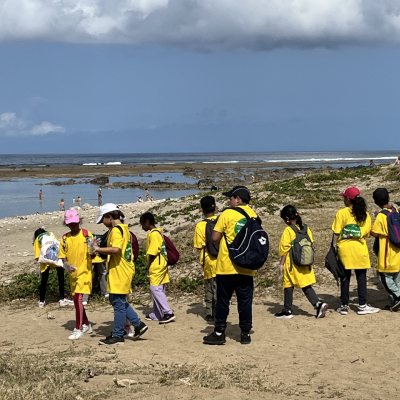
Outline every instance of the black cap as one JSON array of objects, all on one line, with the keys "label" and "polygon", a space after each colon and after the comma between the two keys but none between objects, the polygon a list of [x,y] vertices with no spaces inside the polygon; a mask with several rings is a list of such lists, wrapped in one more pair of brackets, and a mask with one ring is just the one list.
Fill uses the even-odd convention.
[{"label": "black cap", "polygon": [[373,198],[376,204],[380,205],[384,205],[388,203],[389,201],[389,193],[387,189],[385,188],[377,188],[373,193]]},{"label": "black cap", "polygon": [[215,202],[215,198],[212,196],[206,196],[202,198],[201,197],[200,204],[202,209],[204,210],[208,210],[214,207],[214,209],[216,204]]},{"label": "black cap", "polygon": [[245,200],[248,202],[249,202],[251,198],[249,189],[247,187],[243,186],[235,186],[233,189],[227,192],[223,192],[222,194],[227,197],[236,196],[238,196],[244,200]]}]

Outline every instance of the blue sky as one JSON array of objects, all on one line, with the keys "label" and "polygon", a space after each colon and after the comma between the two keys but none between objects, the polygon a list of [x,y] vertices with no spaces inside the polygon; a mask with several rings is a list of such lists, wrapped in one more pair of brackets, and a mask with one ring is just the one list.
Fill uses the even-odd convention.
[{"label": "blue sky", "polygon": [[398,148],[396,141],[399,126],[400,2],[392,0],[336,1],[323,2],[315,0],[249,0],[244,4],[236,0],[152,0],[108,2],[104,0],[62,0],[55,2],[44,0],[7,0],[0,3],[0,153],[55,153],[225,151],[365,150]]}]

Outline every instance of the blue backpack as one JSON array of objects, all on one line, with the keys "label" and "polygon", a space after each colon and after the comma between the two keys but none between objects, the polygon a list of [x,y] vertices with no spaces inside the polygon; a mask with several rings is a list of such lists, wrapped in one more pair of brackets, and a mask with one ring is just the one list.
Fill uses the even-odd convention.
[{"label": "blue backpack", "polygon": [[388,230],[389,234],[389,239],[392,244],[396,247],[400,248],[400,215],[397,210],[393,207],[392,206],[392,210],[390,212],[387,210],[381,210],[380,212],[386,215],[387,217]]},{"label": "blue backpack", "polygon": [[261,221],[259,217],[256,218],[250,217],[241,207],[231,208],[245,216],[247,220],[245,224],[238,233],[232,243],[228,243],[225,233],[224,235],[231,261],[238,266],[244,268],[252,270],[257,270],[261,268],[267,260],[269,251],[269,240],[268,235],[261,226]]}]

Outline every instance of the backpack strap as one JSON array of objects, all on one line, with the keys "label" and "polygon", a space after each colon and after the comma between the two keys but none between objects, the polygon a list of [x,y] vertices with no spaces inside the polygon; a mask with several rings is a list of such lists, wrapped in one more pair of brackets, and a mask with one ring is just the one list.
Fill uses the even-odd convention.
[{"label": "backpack strap", "polygon": [[250,218],[248,214],[240,207],[235,207],[231,209],[234,210],[238,212],[244,216],[245,216],[248,221]]},{"label": "backpack strap", "polygon": [[[387,267],[387,256],[388,250],[389,238],[387,235],[385,245],[384,265],[385,270]],[[398,211],[395,209],[396,208],[392,206],[390,211],[383,209],[379,212],[381,213],[388,217],[391,212]],[[389,231],[389,227],[388,225],[388,229]]]},{"label": "backpack strap", "polygon": [[123,236],[123,228],[122,230],[121,226],[117,225],[115,227],[119,230],[122,236]]}]

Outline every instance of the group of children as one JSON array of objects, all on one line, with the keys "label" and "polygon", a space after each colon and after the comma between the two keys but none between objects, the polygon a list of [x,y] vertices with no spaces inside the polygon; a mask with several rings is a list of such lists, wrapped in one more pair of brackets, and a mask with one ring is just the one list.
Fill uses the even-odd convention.
[{"label": "group of children", "polygon": [[[92,281],[92,259],[99,255],[107,256],[107,291],[114,310],[114,327],[110,336],[100,340],[100,344],[112,345],[124,342],[124,334],[137,339],[149,329],[140,319],[127,300],[135,270],[128,227],[124,222],[124,215],[115,204],[108,203],[100,207],[100,213],[97,223],[103,223],[108,229],[107,246],[102,248],[91,232],[80,228],[81,219],[77,211],[72,209],[65,212],[65,224],[70,230],[60,241],[59,255],[64,267],[70,274],[71,289],[76,316],[76,326],[69,339],[80,339],[87,333],[91,333],[92,329],[83,304],[83,295],[91,293]],[[358,300],[357,315],[376,313],[380,310],[367,304],[367,269],[371,267],[366,238],[373,236],[379,245],[377,269],[379,279],[388,293],[388,309],[397,312],[400,308],[400,248],[395,246],[390,239],[387,214],[395,210],[389,203],[389,192],[384,188],[377,188],[373,194],[374,202],[381,208],[371,228],[371,218],[367,210],[365,201],[356,187],[349,187],[339,195],[343,197],[344,207],[338,211],[332,224],[332,230],[336,243],[338,257],[345,269],[345,276],[340,278],[341,292],[341,305],[337,310],[342,316],[349,313],[349,285],[351,277],[351,269],[355,271],[358,289]],[[314,308],[316,318],[324,318],[329,305],[318,298],[312,286],[316,281],[312,266],[297,265],[293,262],[292,253],[297,232],[303,232],[312,244],[313,236],[309,227],[303,223],[302,218],[294,206],[286,205],[279,214],[286,225],[279,242],[279,272],[284,290],[284,302],[282,311],[275,314],[278,319],[291,319],[294,287],[300,288]],[[165,286],[169,281],[166,248],[162,229],[157,227],[154,215],[147,211],[140,218],[141,228],[147,232],[146,258],[149,268],[150,288],[153,299],[153,309],[145,319],[163,324],[175,321],[175,315],[166,298]],[[218,219],[215,199],[211,196],[206,196],[199,200],[204,219],[195,226],[194,247],[199,250],[199,262],[203,267],[205,284],[206,321],[214,322],[217,299],[216,268],[218,247],[210,238]],[[64,296],[64,276],[62,267],[41,264],[42,279],[41,283],[39,307],[44,307],[47,278],[50,268],[57,268],[60,287],[60,306],[72,304]],[[35,232],[34,246],[36,260],[40,252],[40,237],[46,232],[42,229]]]},{"label": "group of children", "polygon": [[[108,229],[106,246],[100,247],[99,239],[95,239],[90,231],[81,228],[81,219],[77,211],[73,209],[66,211],[64,215],[64,223],[71,230],[62,237],[59,246],[58,259],[62,261],[62,266],[57,266],[51,263],[41,263],[41,279],[39,307],[43,308],[45,304],[45,295],[48,276],[50,269],[57,268],[60,291],[60,306],[75,304],[75,328],[68,338],[74,340],[83,338],[85,333],[92,333],[92,328],[85,310],[84,296],[90,294],[92,289],[92,261],[100,255],[107,256],[107,292],[109,300],[114,310],[114,324],[112,333],[104,339],[100,340],[98,344],[111,345],[124,343],[124,336],[138,338],[146,332],[148,327],[139,317],[127,300],[127,295],[132,292],[131,285],[135,270],[133,259],[131,237],[128,227],[124,222],[125,217],[115,204],[108,203],[100,207],[100,212],[97,224],[103,223]],[[150,213],[146,213],[141,216],[140,220],[143,230],[148,231],[146,258],[149,266],[150,286],[154,302],[153,312],[146,316],[146,320],[158,321],[162,325],[173,321],[175,316],[167,301],[165,293],[165,284],[169,282],[164,239],[161,229],[156,227],[154,216]],[[53,233],[40,229],[35,232],[34,239],[35,259],[39,260],[42,244],[42,235],[50,235],[57,239]],[[69,274],[73,302],[64,298],[64,268]]]}]

